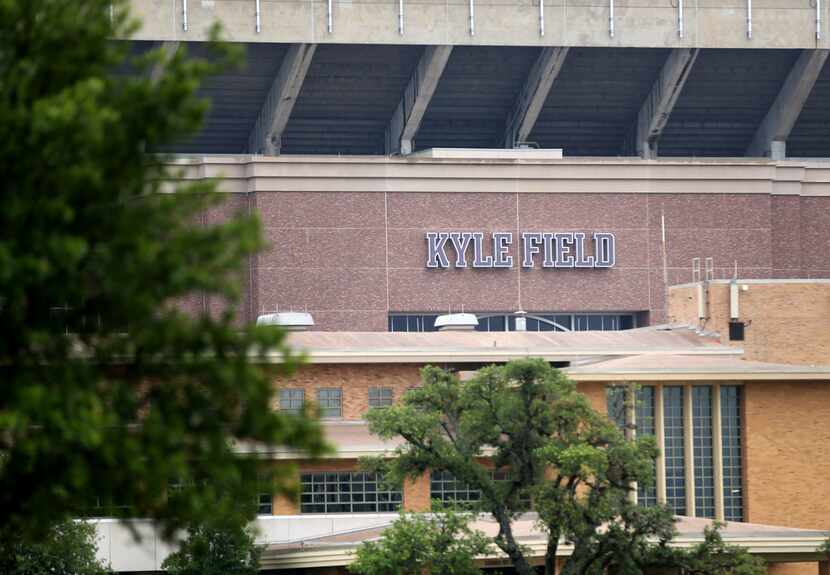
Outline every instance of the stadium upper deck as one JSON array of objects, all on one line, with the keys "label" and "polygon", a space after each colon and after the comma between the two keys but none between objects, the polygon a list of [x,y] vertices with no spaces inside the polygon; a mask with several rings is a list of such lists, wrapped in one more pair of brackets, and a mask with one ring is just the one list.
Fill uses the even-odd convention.
[{"label": "stadium upper deck", "polygon": [[317,1],[227,0],[132,0],[132,11],[144,21],[134,43],[138,52],[160,46],[205,56],[206,31],[212,22],[221,22],[227,39],[247,45],[246,66],[213,79],[203,88],[213,105],[205,127],[196,137],[168,149],[177,153],[403,155],[432,147],[512,148],[524,142],[543,148],[562,148],[565,156],[716,157],[830,157],[830,27],[826,0],[795,0],[685,3],[681,0],[526,1],[460,0]]}]

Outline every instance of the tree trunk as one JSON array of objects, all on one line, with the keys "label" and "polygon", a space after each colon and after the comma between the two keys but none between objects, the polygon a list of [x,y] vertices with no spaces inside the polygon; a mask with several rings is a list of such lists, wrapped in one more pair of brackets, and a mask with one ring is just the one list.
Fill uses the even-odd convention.
[{"label": "tree trunk", "polygon": [[548,539],[548,543],[545,556],[545,575],[556,575],[556,554],[558,549],[559,537],[558,533],[556,534],[550,533]]},{"label": "tree trunk", "polygon": [[509,518],[503,517],[497,517],[500,528],[500,532],[496,539],[496,542],[500,549],[507,554],[516,572],[520,575],[534,575],[534,571],[524,556],[513,536]]}]

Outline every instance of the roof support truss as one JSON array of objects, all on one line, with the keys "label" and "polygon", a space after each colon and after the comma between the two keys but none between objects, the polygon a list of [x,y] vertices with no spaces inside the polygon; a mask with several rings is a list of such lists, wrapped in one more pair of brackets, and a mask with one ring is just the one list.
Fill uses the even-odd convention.
[{"label": "roof support truss", "polygon": [[249,137],[249,152],[255,154],[276,155],[280,153],[282,136],[310,65],[316,48],[316,44],[293,44],[285,55],[283,61],[270,89]]},{"label": "roof support truss", "polygon": [[830,53],[828,49],[808,49],[803,51],[790,71],[775,100],[757,130],[746,152],[746,156],[765,156],[783,160],[786,154],[786,142],[805,103]]},{"label": "roof support truss", "polygon": [[678,48],[672,50],[639,111],[634,135],[637,154],[644,158],[656,158],[658,142],[661,136],[679,96],[688,78],[699,52],[698,48]]},{"label": "roof support truss", "polygon": [[512,110],[507,123],[504,138],[504,148],[514,148],[519,143],[527,140],[534,126],[549,93],[561,69],[569,50],[569,47],[547,47],[542,49],[529,74]]},{"label": "roof support truss", "polygon": [[406,155],[412,153],[414,146],[413,142],[429,103],[433,95],[451,54],[453,46],[445,46],[426,46],[401,99],[389,123],[386,133],[386,154],[397,154]]}]

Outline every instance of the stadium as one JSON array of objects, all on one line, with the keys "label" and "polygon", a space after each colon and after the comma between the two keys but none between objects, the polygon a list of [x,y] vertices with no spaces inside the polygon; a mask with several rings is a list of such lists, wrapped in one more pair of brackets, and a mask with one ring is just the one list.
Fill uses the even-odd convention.
[{"label": "stadium", "polygon": [[[830,129],[830,8],[819,0],[709,2],[674,0],[307,0],[132,0],[131,9],[144,23],[130,44],[136,53],[158,48],[206,57],[210,26],[218,20],[228,40],[245,46],[245,66],[212,78],[201,90],[212,106],[201,132],[164,150],[184,180],[217,179],[228,201],[203,216],[205,226],[237,212],[259,213],[270,248],[249,260],[240,318],[290,327],[289,345],[306,352],[310,365],[280,385],[278,410],[295,411],[308,401],[320,406],[336,456],[314,462],[280,449],[266,456],[297,465],[301,496],[296,502],[264,493],[259,497],[263,568],[277,572],[344,573],[360,541],[376,538],[401,510],[428,511],[431,500],[476,497],[449,476],[430,474],[389,492],[357,466],[360,456],[389,454],[396,445],[368,434],[365,411],[389,405],[419,383],[418,368],[430,364],[453,368],[463,380],[482,365],[538,356],[565,370],[597,410],[655,436],[661,448],[655,489],[638,492],[640,504],[668,503],[677,515],[680,544],[698,542],[709,520],[726,520],[725,539],[768,559],[770,574],[829,575],[830,563],[818,550],[830,527]],[[97,519],[101,555],[119,572],[156,572],[170,549],[145,521],[134,524],[146,536],[139,545],[119,523]],[[522,543],[538,551],[543,541],[530,514],[519,529]],[[217,313],[219,303],[198,295],[183,304],[194,313]],[[637,413],[615,414],[619,394],[637,392]],[[504,568],[503,557],[481,558],[485,568]],[[495,528],[485,517],[476,526],[487,533]]]}]

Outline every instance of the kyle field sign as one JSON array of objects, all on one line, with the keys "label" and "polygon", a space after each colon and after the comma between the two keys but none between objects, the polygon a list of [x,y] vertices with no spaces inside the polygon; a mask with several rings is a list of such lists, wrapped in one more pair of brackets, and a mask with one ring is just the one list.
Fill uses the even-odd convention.
[{"label": "kyle field sign", "polygon": [[[543,268],[612,268],[615,264],[615,236],[610,232],[595,232],[589,235],[579,232],[522,232],[520,244],[521,267],[533,268],[538,265]],[[512,268],[514,264],[513,232],[495,232],[486,235],[482,232],[427,232],[425,236],[427,244],[426,268]],[[485,255],[485,243],[489,244],[489,254]]]}]

